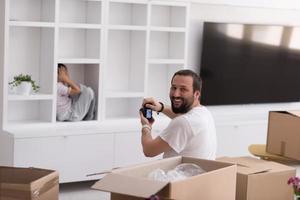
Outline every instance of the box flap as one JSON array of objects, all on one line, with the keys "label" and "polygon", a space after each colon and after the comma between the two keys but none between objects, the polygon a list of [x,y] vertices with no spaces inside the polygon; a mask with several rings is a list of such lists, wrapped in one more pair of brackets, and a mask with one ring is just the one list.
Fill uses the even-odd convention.
[{"label": "box flap", "polygon": [[152,195],[155,194],[165,187],[169,183],[167,182],[162,182],[145,179],[129,176],[124,175],[122,174],[112,173],[107,175],[97,182],[91,187],[94,189],[115,193],[133,196],[137,197],[148,198]]},{"label": "box flap", "polygon": [[244,174],[247,175],[261,173],[263,173],[271,170],[272,168],[266,164],[265,165],[265,161],[249,157],[221,157],[223,158],[219,158],[216,160],[232,163],[237,164],[238,168],[237,169],[238,173]]},{"label": "box flap", "polygon": [[298,117],[300,117],[300,110],[290,110],[288,111],[287,112]]},{"label": "box flap", "polygon": [[267,172],[271,170],[271,169],[266,166],[249,167],[240,166],[238,165],[237,171],[242,174],[249,175],[254,174]]},{"label": "box flap", "polygon": [[293,115],[297,117],[300,117],[300,110],[287,110],[285,111],[270,111],[270,113],[277,113],[288,114]]}]

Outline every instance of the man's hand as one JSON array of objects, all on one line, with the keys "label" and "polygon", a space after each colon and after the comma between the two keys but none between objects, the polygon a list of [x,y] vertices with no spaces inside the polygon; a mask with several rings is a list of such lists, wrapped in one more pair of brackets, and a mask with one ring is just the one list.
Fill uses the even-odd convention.
[{"label": "man's hand", "polygon": [[159,111],[162,109],[162,105],[155,99],[151,97],[149,98],[144,98],[142,105],[143,106],[144,106],[153,110],[154,111],[158,112]]},{"label": "man's hand", "polygon": [[161,112],[167,116],[172,119],[176,117],[181,114],[177,114],[173,112],[170,106],[166,105],[164,105],[152,97],[148,97],[150,98],[144,98],[142,105],[153,110],[153,111],[160,112]]},{"label": "man's hand", "polygon": [[148,120],[148,119],[144,117],[143,113],[140,111],[139,111],[141,123],[142,125],[146,125],[146,124],[150,126],[151,128],[152,126],[152,125],[154,122],[155,121],[154,118],[152,118]]}]

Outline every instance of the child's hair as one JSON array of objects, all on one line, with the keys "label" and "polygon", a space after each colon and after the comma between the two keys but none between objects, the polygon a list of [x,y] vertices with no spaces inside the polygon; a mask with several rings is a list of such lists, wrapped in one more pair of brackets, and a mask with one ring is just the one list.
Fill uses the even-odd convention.
[{"label": "child's hair", "polygon": [[67,71],[67,66],[61,63],[58,63],[58,70],[61,68],[65,68]]}]

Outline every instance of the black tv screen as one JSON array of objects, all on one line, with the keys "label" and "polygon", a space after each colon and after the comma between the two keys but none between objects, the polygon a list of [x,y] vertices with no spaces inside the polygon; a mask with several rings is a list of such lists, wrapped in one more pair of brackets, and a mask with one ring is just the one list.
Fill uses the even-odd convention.
[{"label": "black tv screen", "polygon": [[239,24],[217,23],[205,22],[203,31],[202,50],[200,73],[203,80],[201,103],[205,105],[249,104],[254,103],[295,102],[300,100],[300,27],[268,25]]}]

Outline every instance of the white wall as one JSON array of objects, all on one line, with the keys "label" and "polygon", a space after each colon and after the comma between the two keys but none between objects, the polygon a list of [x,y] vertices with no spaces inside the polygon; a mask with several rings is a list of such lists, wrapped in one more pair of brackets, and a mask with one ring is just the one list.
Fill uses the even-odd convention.
[{"label": "white wall", "polygon": [[[192,3],[191,8],[191,13],[190,30],[188,48],[188,66],[198,72],[199,70],[201,53],[203,25],[203,21],[222,22],[253,23],[258,24],[300,25],[300,2],[290,0],[283,3],[280,1],[263,1],[253,0],[249,1],[227,0],[214,0],[210,1],[200,0],[194,0],[202,3]],[[218,140],[219,145],[218,156],[236,156],[249,155],[247,147],[251,144],[265,144],[267,134],[268,112],[271,110],[291,110],[300,109],[300,103],[278,103],[274,104],[255,104],[245,105],[223,106],[209,106],[216,120]],[[280,6],[285,9],[279,9]]]}]

